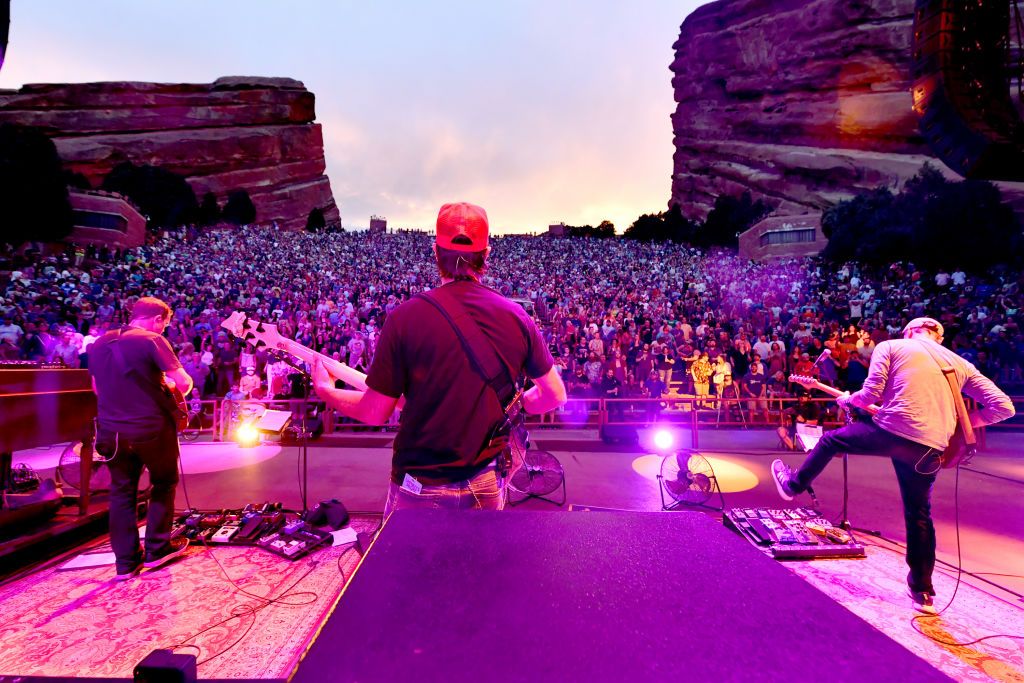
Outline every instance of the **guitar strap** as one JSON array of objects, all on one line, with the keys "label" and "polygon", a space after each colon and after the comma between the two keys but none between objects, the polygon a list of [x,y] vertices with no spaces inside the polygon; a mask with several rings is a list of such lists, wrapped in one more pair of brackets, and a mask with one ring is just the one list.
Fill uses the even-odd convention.
[{"label": "guitar strap", "polygon": [[140,389],[154,400],[161,409],[171,420],[172,424],[177,425],[181,411],[176,402],[160,388],[144,378],[133,368],[129,368],[119,344],[122,338],[123,329],[118,329],[115,334],[115,338],[109,346],[122,373],[133,381]]},{"label": "guitar strap", "polygon": [[492,429],[482,452],[495,457],[507,448],[509,429],[512,425],[512,418],[508,412],[518,397],[518,389],[512,378],[507,366],[499,357],[497,349],[459,299],[443,287],[416,295],[434,306],[451,325],[473,367],[495,394],[503,411],[504,420]]},{"label": "guitar strap", "polygon": [[442,287],[416,295],[432,304],[446,319],[459,337],[462,346],[475,370],[495,393],[505,412],[518,391],[506,364],[502,362],[494,345],[458,298],[452,295],[450,291]]},{"label": "guitar strap", "polygon": [[956,380],[954,368],[948,364],[944,364],[925,343],[921,342],[923,347],[938,365],[948,383],[953,399],[957,415],[964,437],[965,443],[971,451],[975,448],[977,440],[960,388]]}]

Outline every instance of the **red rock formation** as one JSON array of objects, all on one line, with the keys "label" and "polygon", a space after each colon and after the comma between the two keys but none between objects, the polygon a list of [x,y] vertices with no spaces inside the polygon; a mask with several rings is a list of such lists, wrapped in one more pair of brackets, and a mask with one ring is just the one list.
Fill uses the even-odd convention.
[{"label": "red rock formation", "polygon": [[0,91],[0,123],[12,122],[40,127],[51,136],[68,170],[81,173],[96,187],[113,167],[124,161],[159,166],[186,176],[199,198],[207,191],[214,192],[223,206],[228,191],[244,188],[251,196],[260,222],[276,221],[284,229],[302,229],[311,208],[322,207],[328,223],[341,221],[326,174],[322,132],[315,120],[314,96],[299,81],[283,78],[227,77],[210,84],[103,83],[27,85],[17,91]]},{"label": "red rock formation", "polygon": [[[913,0],[719,0],[698,8],[683,23],[671,67],[677,110],[672,117],[675,147],[671,204],[679,204],[688,217],[704,217],[719,194],[738,194],[745,190],[775,205],[780,213],[796,214],[826,207],[859,191],[883,185],[897,187],[929,161],[952,177],[957,177],[935,158],[918,131],[917,119],[911,110],[910,81]],[[1009,200],[1024,203],[1024,183],[999,183]]]}]

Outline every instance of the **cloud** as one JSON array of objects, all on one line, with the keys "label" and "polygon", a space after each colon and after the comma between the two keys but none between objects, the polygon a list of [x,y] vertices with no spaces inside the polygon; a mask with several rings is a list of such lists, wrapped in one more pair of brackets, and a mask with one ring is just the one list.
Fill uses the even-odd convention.
[{"label": "cloud", "polygon": [[13,88],[25,82],[67,82],[97,80],[148,80],[170,82],[209,82],[222,74],[285,75],[301,80],[316,94],[318,119],[323,126],[328,174],[346,225],[367,225],[370,214],[386,214],[391,225],[430,227],[442,202],[464,199],[486,206],[497,230],[536,231],[558,221],[580,224],[612,220],[621,231],[641,213],[663,210],[669,196],[673,146],[669,116],[674,107],[668,69],[679,24],[697,1],[651,0],[638,7],[611,1],[548,3],[540,0],[491,4],[454,0],[407,7],[400,13],[388,5],[314,0],[297,12],[276,4],[228,0],[213,4],[200,0],[179,0],[173,7],[108,0],[49,0],[45,3],[15,3],[10,52],[0,83]]}]

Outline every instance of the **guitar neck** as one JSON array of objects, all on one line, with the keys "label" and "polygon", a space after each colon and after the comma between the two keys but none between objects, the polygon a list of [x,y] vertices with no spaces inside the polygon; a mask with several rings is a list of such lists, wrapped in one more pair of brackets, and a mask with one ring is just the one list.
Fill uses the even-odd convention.
[{"label": "guitar neck", "polygon": [[311,365],[318,360],[322,362],[327,370],[333,375],[340,378],[348,384],[360,390],[366,391],[366,375],[330,357],[315,351],[294,340],[283,338],[279,345],[282,350]]},{"label": "guitar neck", "polygon": [[[818,382],[814,382],[813,386],[808,388],[813,388],[835,397],[841,396],[844,392],[825,384]],[[876,414],[880,410],[878,406],[873,405],[861,409],[872,415]]]}]

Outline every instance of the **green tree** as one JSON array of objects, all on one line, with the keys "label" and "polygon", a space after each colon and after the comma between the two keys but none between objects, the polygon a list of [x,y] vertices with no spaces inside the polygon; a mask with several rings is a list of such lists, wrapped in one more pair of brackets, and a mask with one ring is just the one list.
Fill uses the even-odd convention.
[{"label": "green tree", "polygon": [[1017,266],[1024,261],[1024,238],[1019,221],[1009,206],[1003,202],[998,188],[989,182],[972,180],[958,181],[947,180],[936,168],[926,164],[919,173],[909,180],[898,195],[882,187],[864,192],[827,210],[823,215],[821,228],[830,241],[822,254],[826,259],[837,262],[853,260],[879,265],[905,260],[930,268],[963,267],[977,272],[999,265]]},{"label": "green tree", "polygon": [[695,231],[694,242],[702,247],[721,246],[738,249],[738,236],[771,212],[771,206],[759,199],[754,201],[749,190],[738,197],[723,195],[718,196],[702,227]]},{"label": "green tree", "polygon": [[17,247],[28,240],[57,241],[69,236],[73,224],[72,211],[60,158],[52,141],[37,129],[9,124],[0,125],[0,204],[3,208],[3,219],[0,223],[0,243],[10,243]]},{"label": "green tree", "polygon": [[248,193],[244,190],[235,190],[228,194],[227,201],[223,209],[222,216],[223,220],[236,225],[250,224],[256,221],[256,209]]},{"label": "green tree", "polygon": [[822,229],[829,242],[821,254],[826,260],[837,262],[852,260],[875,264],[891,263],[905,258],[911,244],[911,230],[903,213],[903,207],[897,197],[887,188],[882,187],[860,194],[849,200],[842,201],[824,213],[822,219]]},{"label": "green tree", "polygon": [[613,238],[615,236],[614,229],[614,224],[604,219],[597,227],[589,225],[577,226],[565,225],[565,233],[567,236],[578,237]]},{"label": "green tree", "polygon": [[204,194],[197,213],[196,222],[200,225],[207,226],[215,224],[220,220],[221,212],[218,202],[214,193],[209,191]]},{"label": "green tree", "polygon": [[317,232],[325,229],[326,225],[326,222],[323,210],[319,207],[315,207],[309,213],[305,229],[309,232]]},{"label": "green tree", "polygon": [[625,238],[641,241],[663,241],[668,240],[678,243],[689,243],[692,239],[695,228],[694,224],[683,216],[679,206],[673,205],[668,211],[655,214],[644,214],[637,218],[624,233]]},{"label": "green tree", "polygon": [[73,172],[66,170],[62,173],[67,187],[82,190],[89,190],[93,189],[91,184],[84,174],[77,172]]},{"label": "green tree", "polygon": [[640,241],[660,241],[667,238],[663,216],[660,214],[643,214],[636,219],[626,230],[624,234],[624,238]]},{"label": "green tree", "polygon": [[119,192],[133,201],[148,218],[148,225],[151,230],[157,230],[165,228],[175,228],[195,221],[198,213],[198,206],[194,192],[183,176],[159,167],[148,165],[137,166],[129,162],[124,162],[114,167],[101,184],[104,190]]}]

